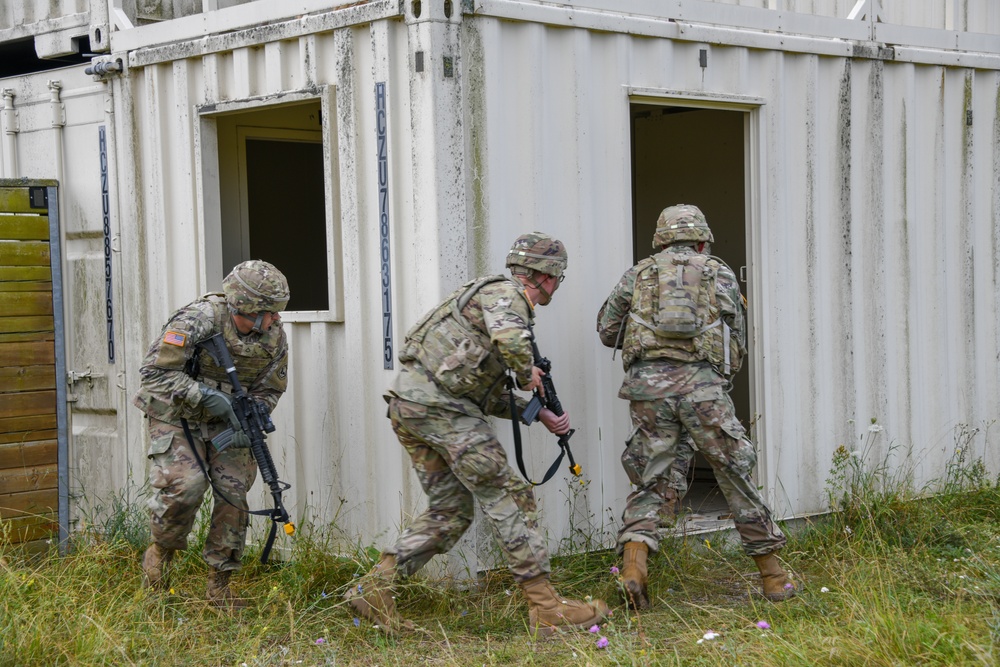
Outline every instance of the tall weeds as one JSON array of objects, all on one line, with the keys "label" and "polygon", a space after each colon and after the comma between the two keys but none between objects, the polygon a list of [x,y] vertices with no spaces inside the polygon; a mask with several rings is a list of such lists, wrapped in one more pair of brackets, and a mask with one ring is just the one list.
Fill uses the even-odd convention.
[{"label": "tall weeds", "polygon": [[[954,454],[935,484],[914,489],[909,462],[913,455],[872,427],[835,455],[827,489],[833,513],[787,528],[791,538],[781,557],[803,586],[798,598],[776,605],[760,597],[754,564],[730,541],[720,545],[691,536],[667,539],[649,562],[654,609],[638,614],[618,605],[610,621],[595,629],[532,643],[526,632],[527,609],[507,571],[473,572],[459,585],[417,576],[399,586],[396,599],[402,613],[417,622],[418,631],[395,640],[348,614],[340,594],[374,563],[379,550],[352,541],[333,525],[304,522],[283,563],[258,564],[259,544],[249,549],[233,586],[252,603],[246,611],[231,615],[209,607],[203,599],[206,568],[200,557],[205,527],[199,528],[172,571],[170,591],[154,594],[140,587],[139,559],[147,537],[140,493],[103,503],[101,516],[88,517],[66,556],[53,551],[35,559],[20,556],[11,546],[0,543],[0,667],[31,665],[234,665],[456,664],[760,665],[996,665],[1000,657],[1000,489],[975,451],[986,430],[957,429]],[[609,548],[609,532],[572,486],[566,488],[575,527],[553,561],[553,580],[562,595],[618,598],[617,555]]]}]

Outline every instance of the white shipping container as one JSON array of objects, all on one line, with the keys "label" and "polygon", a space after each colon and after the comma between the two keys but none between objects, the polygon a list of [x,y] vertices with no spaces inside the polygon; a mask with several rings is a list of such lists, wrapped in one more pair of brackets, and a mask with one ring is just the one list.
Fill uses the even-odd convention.
[{"label": "white shipping container", "polygon": [[[125,71],[91,81],[79,67],[1,80],[19,127],[5,114],[3,175],[62,179],[72,297],[70,368],[93,371],[72,405],[73,467],[84,497],[144,480],[146,442],[141,414],[130,406],[144,350],[171,311],[219,285],[229,267],[264,250],[284,258],[293,286],[293,310],[283,316],[291,345],[290,388],[274,414],[278,430],[269,440],[296,519],[333,524],[349,538],[385,546],[426,501],[386,418],[382,394],[399,366],[391,361],[411,323],[467,278],[498,271],[515,236],[538,228],[562,239],[570,250],[568,277],[553,304],[539,311],[537,333],[577,432],[572,441],[587,484],[558,479],[536,490],[552,546],[583,546],[584,535],[609,544],[630,486],[618,460],[630,429],[626,403],[616,397],[623,370],[593,332],[598,307],[625,269],[648,252],[658,210],[681,201],[701,206],[716,234],[715,250],[742,276],[750,305],[751,355],[732,393],[761,453],[756,477],[777,517],[823,513],[834,452],[841,446],[890,465],[920,486],[940,477],[961,446],[999,472],[995,427],[1000,401],[1000,15],[991,2],[814,2],[810,0],[664,1],[554,3],[520,0],[405,2],[383,0],[332,7],[314,0],[254,3],[180,8],[174,19],[129,28],[116,20],[105,62],[121,62]],[[112,365],[98,357],[106,342],[100,189],[97,126],[109,133],[117,354]],[[539,478],[558,451],[554,438],[535,425],[527,439],[528,469]],[[54,130],[44,80],[61,79],[67,124]],[[476,532],[454,565],[488,563],[491,549]],[[62,133],[62,170],[52,162],[55,132]],[[692,495],[708,494],[703,466]],[[497,422],[500,438],[510,445],[509,425]]]}]

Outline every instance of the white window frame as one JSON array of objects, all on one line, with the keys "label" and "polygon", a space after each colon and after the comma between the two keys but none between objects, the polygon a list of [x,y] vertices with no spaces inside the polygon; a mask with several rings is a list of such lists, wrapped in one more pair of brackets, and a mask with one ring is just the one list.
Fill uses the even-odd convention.
[{"label": "white window frame", "polygon": [[278,96],[273,95],[205,104],[195,107],[198,118],[195,141],[196,163],[200,166],[197,176],[198,199],[204,224],[206,259],[206,277],[210,285],[221,285],[223,274],[222,246],[221,181],[216,117],[285,106],[299,102],[319,100],[323,121],[321,130],[287,130],[246,126],[238,128],[237,158],[239,163],[241,246],[246,257],[249,251],[249,226],[246,195],[246,137],[314,141],[318,137],[322,143],[324,155],[331,157],[324,161],[324,206],[326,217],[328,308],[324,310],[286,311],[281,314],[284,322],[344,322],[343,269],[339,172],[336,128],[331,120],[336,118],[336,99],[334,86],[320,86],[309,90],[285,92]]}]

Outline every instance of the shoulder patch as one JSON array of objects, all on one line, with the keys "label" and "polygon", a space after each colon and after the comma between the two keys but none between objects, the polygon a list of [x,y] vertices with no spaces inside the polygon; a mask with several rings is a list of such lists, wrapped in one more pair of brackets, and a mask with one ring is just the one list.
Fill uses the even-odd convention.
[{"label": "shoulder patch", "polygon": [[163,343],[173,345],[180,347],[184,347],[186,341],[187,335],[182,333],[171,331],[167,331],[164,336]]}]

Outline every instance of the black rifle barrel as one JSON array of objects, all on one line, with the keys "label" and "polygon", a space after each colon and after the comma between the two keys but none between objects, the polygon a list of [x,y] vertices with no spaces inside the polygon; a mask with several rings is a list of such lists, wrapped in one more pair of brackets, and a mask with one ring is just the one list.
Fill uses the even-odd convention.
[{"label": "black rifle barrel", "polygon": [[274,431],[274,427],[265,407],[257,403],[245,390],[239,380],[233,360],[221,334],[217,333],[205,341],[211,355],[225,370],[233,389],[232,397],[232,406],[244,432],[250,440],[250,449],[264,482],[269,486],[275,507],[268,513],[272,521],[269,536],[261,556],[261,562],[266,564],[276,533],[277,522],[284,523],[286,534],[293,535],[295,528],[283,503],[282,494],[291,486],[279,480],[271,455],[265,441],[265,433]]}]

